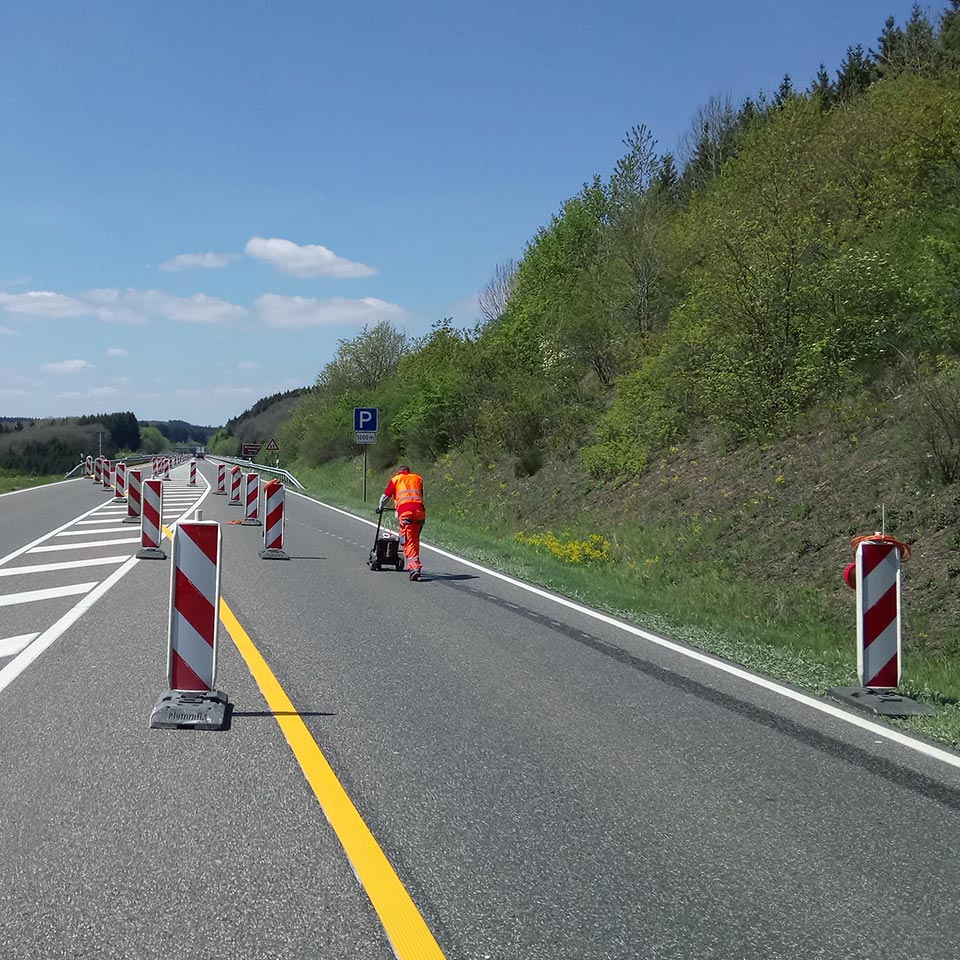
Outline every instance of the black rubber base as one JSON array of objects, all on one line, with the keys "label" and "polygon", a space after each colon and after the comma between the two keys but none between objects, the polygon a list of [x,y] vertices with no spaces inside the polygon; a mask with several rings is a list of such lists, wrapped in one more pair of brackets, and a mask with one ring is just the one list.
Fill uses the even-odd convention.
[{"label": "black rubber base", "polygon": [[163,694],[152,711],[149,724],[151,729],[173,729],[224,730],[229,728],[231,709],[227,695],[220,691],[184,691],[170,690]]},{"label": "black rubber base", "polygon": [[259,554],[262,559],[272,559],[289,560],[290,558],[288,554],[281,549],[273,548],[260,550]]},{"label": "black rubber base", "polygon": [[924,715],[933,715],[935,711],[930,706],[923,704],[897,693],[894,689],[855,687],[836,687],[829,690],[831,696],[859,710],[876,715],[896,717]]},{"label": "black rubber base", "polygon": [[141,559],[166,559],[166,555],[162,549],[149,547],[151,548],[143,548],[136,553],[136,558]]}]

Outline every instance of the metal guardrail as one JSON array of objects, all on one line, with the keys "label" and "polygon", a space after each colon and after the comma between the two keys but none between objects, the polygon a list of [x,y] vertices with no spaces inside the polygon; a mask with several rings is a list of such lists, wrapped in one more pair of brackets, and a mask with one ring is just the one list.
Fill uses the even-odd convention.
[{"label": "metal guardrail", "polygon": [[[133,455],[128,457],[120,458],[123,462],[128,464],[135,463],[142,463],[151,459],[152,455]],[[63,479],[68,479],[79,470],[84,468],[86,460],[83,458],[80,463],[64,475]]]},{"label": "metal guardrail", "polygon": [[218,454],[214,455],[207,453],[205,459],[219,460],[244,467],[250,467],[258,471],[266,472],[280,475],[287,479],[291,484],[301,490],[305,489],[302,483],[288,471],[280,468],[262,464],[258,464],[242,458],[236,458]]}]

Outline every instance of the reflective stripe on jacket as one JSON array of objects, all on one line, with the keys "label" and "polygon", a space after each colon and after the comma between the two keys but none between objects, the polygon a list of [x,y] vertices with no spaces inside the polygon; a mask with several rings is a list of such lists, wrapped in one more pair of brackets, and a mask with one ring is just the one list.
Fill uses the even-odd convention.
[{"label": "reflective stripe on jacket", "polygon": [[422,513],[424,509],[423,492],[423,478],[419,475],[412,473],[402,473],[392,477],[387,488],[388,493],[392,489],[398,515],[415,512]]}]

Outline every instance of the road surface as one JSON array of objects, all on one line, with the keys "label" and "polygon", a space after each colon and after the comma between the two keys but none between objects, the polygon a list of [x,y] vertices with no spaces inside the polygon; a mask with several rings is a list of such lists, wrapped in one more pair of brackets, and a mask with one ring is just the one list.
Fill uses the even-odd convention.
[{"label": "road surface", "polygon": [[179,466],[165,492],[167,525],[198,508],[223,526],[222,594],[229,625],[220,628],[217,687],[228,693],[234,711],[227,731],[149,730],[149,714],[164,688],[170,560],[135,560],[137,528],[120,524],[109,493],[81,479],[0,498],[0,958],[345,958],[575,960],[594,958],[954,958],[960,931],[960,768],[954,755],[898,743],[871,724],[853,725],[842,708],[822,710],[675,650],[455,558],[424,548],[425,580],[365,568],[372,524],[287,491],[286,561],[261,561],[262,528],[229,524],[240,512],[209,492],[216,466],[208,460],[194,489]]}]

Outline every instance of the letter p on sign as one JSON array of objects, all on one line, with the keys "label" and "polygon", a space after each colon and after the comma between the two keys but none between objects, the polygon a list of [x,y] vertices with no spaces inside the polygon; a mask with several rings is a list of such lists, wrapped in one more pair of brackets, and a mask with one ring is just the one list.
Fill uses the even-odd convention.
[{"label": "letter p on sign", "polygon": [[377,432],[378,427],[378,408],[368,408],[356,407],[354,410],[354,427],[355,431]]}]

